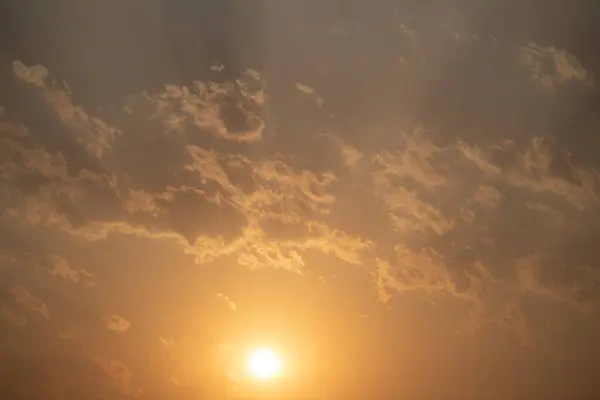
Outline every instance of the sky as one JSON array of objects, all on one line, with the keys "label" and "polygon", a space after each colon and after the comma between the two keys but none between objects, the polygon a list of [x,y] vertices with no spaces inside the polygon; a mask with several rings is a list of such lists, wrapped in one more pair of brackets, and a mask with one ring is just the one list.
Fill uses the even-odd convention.
[{"label": "sky", "polygon": [[394,0],[363,1],[355,0],[129,0],[79,1],[6,0],[0,10],[0,395],[8,399],[218,399],[235,386],[235,366],[246,350],[260,345],[278,349],[284,359],[289,393],[325,393],[332,399],[591,399],[600,397],[600,161],[596,158],[600,144],[600,46],[600,5],[595,0]]}]

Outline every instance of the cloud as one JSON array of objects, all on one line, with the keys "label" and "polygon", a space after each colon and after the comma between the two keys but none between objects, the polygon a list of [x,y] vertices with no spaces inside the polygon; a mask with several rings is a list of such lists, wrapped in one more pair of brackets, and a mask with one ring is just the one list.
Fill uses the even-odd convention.
[{"label": "cloud", "polygon": [[532,140],[531,146],[517,156],[517,169],[506,173],[506,179],[510,185],[528,188],[537,192],[551,192],[560,197],[579,209],[586,209],[598,202],[596,191],[600,178],[600,174],[596,171],[576,167],[571,169],[571,179],[558,175],[552,171],[552,159],[551,150],[546,140],[538,137]]},{"label": "cloud", "polygon": [[341,144],[341,149],[346,165],[347,165],[351,167],[358,163],[363,157],[363,154],[354,147],[350,145],[347,145],[343,144],[342,146]]},{"label": "cloud", "polygon": [[554,90],[568,82],[578,83],[587,86],[591,86],[593,82],[590,74],[572,54],[563,49],[559,49],[553,46],[540,46],[534,42],[530,42],[520,48],[519,61],[526,69],[530,75],[531,79],[538,83],[545,89],[550,90]]},{"label": "cloud", "polygon": [[18,78],[30,84],[35,85],[39,87],[45,87],[45,83],[48,76],[48,70],[44,66],[40,65],[35,65],[28,67],[24,65],[21,61],[17,60],[12,63],[13,71]]},{"label": "cloud", "polygon": [[[273,345],[299,350],[297,368],[310,367],[311,356],[326,355],[336,376],[352,373],[362,342],[382,339],[372,359],[402,368],[397,359],[407,360],[412,375],[444,373],[444,364],[461,364],[442,389],[459,393],[465,381],[474,394],[483,377],[503,375],[514,364],[531,372],[525,385],[500,384],[503,394],[536,386],[552,391],[542,376],[572,369],[593,358],[593,341],[600,329],[600,256],[596,248],[600,235],[599,166],[581,137],[594,128],[595,77],[585,47],[562,49],[519,37],[525,31],[540,40],[551,21],[522,22],[532,7],[496,7],[497,15],[519,14],[511,33],[494,32],[495,24],[475,22],[488,11],[485,6],[469,11],[455,5],[406,7],[406,2],[313,2],[319,6],[272,2],[268,8],[228,0],[204,9],[201,21],[177,5],[162,8],[151,2],[130,2],[125,13],[102,6],[75,14],[95,19],[79,38],[52,44],[52,35],[64,36],[69,23],[45,36],[43,55],[29,42],[26,59],[5,62],[4,108],[0,108],[0,283],[0,315],[7,365],[0,380],[19,397],[78,398],[218,398],[205,392],[224,387],[222,372],[237,361],[244,346],[281,323]],[[385,374],[375,377],[382,391],[392,392],[398,385],[418,398],[435,389],[414,378],[407,386]],[[317,338],[302,350],[289,341]],[[101,30],[103,14],[112,18],[111,30]],[[212,39],[184,45],[183,36]],[[442,355],[445,360],[431,370],[431,356]],[[475,368],[479,378],[459,381]],[[348,374],[343,389],[356,392]],[[317,332],[323,323],[334,322],[328,332]],[[248,280],[257,282],[256,293],[244,286]],[[558,31],[551,34],[560,43],[569,43]],[[109,35],[119,43],[103,46]],[[359,347],[344,352],[349,343]]]},{"label": "cloud", "polygon": [[184,86],[167,85],[164,89],[153,93],[144,93],[143,98],[152,110],[152,118],[157,119],[162,122],[167,130],[180,133],[193,129],[227,141],[242,143],[250,143],[262,140],[265,127],[265,123],[258,114],[265,101],[262,81],[256,71],[248,70],[242,79],[235,82],[215,83],[194,82],[190,87]]},{"label": "cloud", "polygon": [[159,337],[159,339],[164,346],[167,347],[171,347],[175,345],[175,343],[174,339],[170,337],[168,339],[162,338],[164,337]]},{"label": "cloud", "polygon": [[260,107],[264,106],[267,99],[265,88],[266,84],[264,79],[259,72],[253,69],[246,69],[236,81],[243,99]]},{"label": "cloud", "polygon": [[323,133],[323,136],[332,141],[341,154],[345,165],[351,168],[357,165],[360,161],[364,159],[364,154],[360,151],[354,146],[350,144],[345,142],[340,136],[330,133]]},{"label": "cloud", "polygon": [[120,316],[116,315],[111,315],[103,318],[106,325],[107,329],[113,332],[121,334],[126,332],[130,329],[131,325],[130,321],[127,320]]},{"label": "cloud", "polygon": [[[535,276],[535,281],[525,280],[517,261],[537,251],[544,255],[560,238],[562,228],[574,236],[597,216],[599,173],[563,157],[556,142],[546,137],[491,139],[485,142],[445,137],[421,127],[401,132],[385,143],[372,143],[366,151],[350,137],[333,129],[318,130],[336,134],[306,133],[328,141],[336,155],[318,164],[276,146],[281,139],[265,137],[264,108],[267,100],[265,80],[257,71],[247,70],[238,80],[164,87],[129,97],[103,124],[122,127],[101,156],[119,161],[102,169],[74,168],[71,155],[47,148],[20,120],[4,111],[0,116],[3,150],[0,169],[3,221],[20,229],[53,230],[69,240],[97,242],[123,236],[176,245],[200,265],[228,259],[249,270],[269,268],[304,274],[313,253],[372,271],[381,300],[388,302],[393,294],[455,300],[465,314],[459,320],[463,331],[499,326],[525,335],[537,328],[523,304],[527,295],[547,304],[557,303],[579,316],[591,314],[596,306],[586,287],[574,279],[570,286],[559,286]],[[72,267],[63,256],[34,256],[34,262],[46,266],[52,276],[90,285],[95,281],[88,271]],[[45,69],[14,64],[16,75],[42,93],[59,90]],[[103,317],[107,328],[120,334],[130,329],[130,322],[115,315]],[[309,87],[296,87],[305,95],[316,95]],[[229,297],[218,296],[233,309]],[[350,198],[352,205],[340,212]]]},{"label": "cloud", "polygon": [[393,290],[401,293],[415,291],[422,291],[432,295],[452,296],[470,300],[474,300],[469,295],[452,276],[447,262],[442,255],[431,248],[425,248],[415,251],[404,245],[397,245],[394,247],[395,255],[394,264],[382,259],[377,260],[375,270],[380,299],[386,303],[391,296],[388,290]]},{"label": "cloud", "polygon": [[535,253],[516,261],[517,279],[517,285],[519,290],[527,294],[546,299],[555,303],[564,305],[584,315],[589,314],[594,306],[600,299],[598,296],[591,297],[582,290],[581,281],[574,281],[570,282],[567,280],[559,283],[547,282],[543,282],[541,276],[541,271],[544,266],[548,264],[548,255],[543,255],[539,253]]},{"label": "cloud", "polygon": [[72,268],[66,260],[58,256],[54,255],[47,256],[49,257],[51,264],[51,268],[49,271],[50,275],[57,276],[70,281],[74,283],[82,283],[87,286],[94,286],[95,284],[93,276],[88,272],[84,270],[77,270]]},{"label": "cloud", "polygon": [[[485,148],[469,145],[463,142],[458,142],[455,147],[464,158],[475,165],[483,173],[488,181],[496,181],[514,188],[525,189],[540,194],[551,193],[577,208],[583,210],[597,204],[597,189],[600,176],[596,170],[583,168],[572,164],[566,165],[562,171],[557,168],[556,160],[550,140],[546,137],[535,137],[523,148],[519,148],[511,141],[500,144],[490,145]],[[504,160],[499,162],[493,160]]]},{"label": "cloud", "polygon": [[57,116],[73,133],[77,142],[83,146],[88,152],[98,158],[102,158],[111,147],[118,136],[122,134],[120,130],[107,124],[102,119],[91,116],[81,107],[74,104],[68,90],[53,82],[48,82],[48,71],[42,65],[26,66],[20,61],[13,61],[13,70],[16,76],[23,81],[37,87],[41,95],[53,108]]},{"label": "cloud", "polygon": [[[405,135],[396,147],[374,156],[373,180],[375,192],[382,200],[396,234],[389,242],[396,240],[404,244],[394,244],[393,256],[376,255],[373,272],[380,300],[388,303],[394,294],[422,293],[424,299],[446,298],[459,301],[467,317],[461,324],[461,329],[469,331],[498,327],[515,332],[525,343],[537,332],[542,324],[554,317],[569,318],[576,314],[585,319],[596,311],[597,301],[581,284],[582,272],[569,284],[545,281],[540,278],[541,271],[561,271],[560,260],[573,259],[559,249],[550,249],[555,242],[563,242],[565,233],[575,229],[572,222],[588,214],[597,221],[598,174],[594,169],[586,169],[571,162],[561,163],[554,141],[540,137],[518,143],[509,139],[486,145],[480,145],[461,141],[437,143],[426,130]],[[533,300],[553,310],[541,316],[533,315],[526,305]],[[542,254],[543,268],[529,256],[536,248]],[[515,278],[507,272],[507,268],[517,270]]]},{"label": "cloud", "polygon": [[[488,266],[477,260],[470,268],[461,271],[456,269],[452,262],[432,248],[412,249],[404,245],[396,245],[395,249],[396,255],[392,261],[381,259],[376,260],[374,273],[378,290],[379,299],[387,304],[396,292],[401,296],[420,292],[422,301],[435,302],[442,299],[459,301],[465,311],[466,318],[460,323],[457,333],[471,333],[492,327],[500,327],[518,336],[523,344],[529,343],[542,327],[558,314],[567,319],[574,315],[585,318],[596,313],[600,298],[588,290],[582,283],[583,275],[570,283],[564,282],[552,283],[541,279],[542,266],[549,267],[549,255],[531,254],[512,262],[518,277],[514,280],[499,276]],[[525,306],[533,301],[544,305],[535,312]]]},{"label": "cloud", "polygon": [[[168,240],[183,244],[185,254],[194,255],[198,263],[211,262],[222,256],[237,254],[238,263],[251,269],[270,267],[284,268],[298,272],[304,267],[301,252],[312,248],[356,264],[361,258],[360,252],[368,246],[368,241],[345,233],[318,221],[320,216],[329,214],[336,198],[329,191],[338,178],[330,171],[317,172],[294,169],[282,155],[255,160],[236,153],[221,152],[198,145],[183,144],[180,149],[181,161],[176,173],[183,176],[179,186],[171,179],[161,189],[123,188],[128,176],[121,174],[105,175],[85,169],[75,175],[69,174],[69,161],[60,153],[50,153],[29,134],[26,128],[15,122],[20,128],[2,138],[14,149],[10,159],[4,161],[5,181],[18,197],[11,204],[5,217],[34,226],[47,226],[59,229],[66,234],[92,241],[102,240],[113,234],[137,236],[153,240]],[[261,226],[270,221],[277,221],[312,232],[308,237],[292,241],[271,239]],[[66,264],[54,259],[53,274],[76,280],[88,275],[84,271],[67,270]],[[35,184],[26,193],[18,182],[33,176]],[[161,110],[164,92],[154,96],[144,95]],[[182,95],[191,93],[186,89],[174,90],[167,88],[167,92]],[[27,140],[16,140],[16,131]],[[302,222],[301,213],[310,218]],[[140,146],[146,140],[140,136]],[[310,214],[316,219],[311,223]]]},{"label": "cloud", "polygon": [[41,300],[30,293],[30,291],[20,286],[13,286],[10,290],[15,302],[21,305],[30,311],[37,313],[41,315],[46,319],[50,319],[50,313],[48,308],[44,301]]},{"label": "cloud", "polygon": [[212,71],[219,72],[223,71],[225,68],[226,67],[222,64],[213,64],[215,65],[211,65],[210,68]]},{"label": "cloud", "polygon": [[134,384],[133,376],[129,368],[120,361],[112,359],[99,355],[94,355],[91,359],[94,364],[102,370],[110,381],[111,385],[117,390],[123,394],[136,398],[140,397],[143,393],[143,390],[138,386]]},{"label": "cloud", "polygon": [[492,211],[496,209],[502,200],[503,196],[495,187],[488,185],[480,185],[476,190],[473,196],[473,201],[478,204],[484,207],[487,211]]},{"label": "cloud", "polygon": [[317,93],[314,88],[311,87],[303,83],[296,83],[295,86],[296,89],[305,95],[310,97],[313,98],[318,107],[322,107],[323,106],[324,102],[323,98],[319,95]]},{"label": "cloud", "polygon": [[385,203],[389,211],[389,216],[394,228],[398,232],[408,232],[412,231],[421,232],[427,232],[429,229],[439,235],[445,234],[455,228],[455,222],[451,219],[445,216],[441,210],[421,200],[415,191],[410,191],[402,187],[398,187],[394,188],[391,183],[386,181],[379,186],[380,192]]},{"label": "cloud", "polygon": [[387,182],[389,178],[396,179],[409,179],[418,184],[428,188],[433,188],[447,185],[445,178],[437,171],[432,164],[435,155],[441,152],[441,148],[435,145],[418,131],[411,135],[403,134],[404,146],[394,153],[384,152],[377,155],[374,160],[377,165],[381,167],[374,179],[380,182]]},{"label": "cloud", "polygon": [[224,301],[228,308],[229,308],[233,311],[237,311],[237,306],[227,295],[220,293],[218,295],[217,293],[217,298],[222,299],[220,300]]}]

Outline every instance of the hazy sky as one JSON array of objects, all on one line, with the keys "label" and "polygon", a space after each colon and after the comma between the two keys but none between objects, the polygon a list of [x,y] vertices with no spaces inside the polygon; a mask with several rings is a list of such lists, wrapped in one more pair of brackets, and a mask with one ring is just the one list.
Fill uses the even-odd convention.
[{"label": "hazy sky", "polygon": [[285,357],[290,388],[326,389],[334,399],[600,399],[600,114],[600,4],[595,0],[372,0],[95,0],[9,0],[2,2],[0,30],[0,397],[8,399],[213,399],[232,385],[227,377],[236,359],[249,347],[263,345],[278,348]]}]

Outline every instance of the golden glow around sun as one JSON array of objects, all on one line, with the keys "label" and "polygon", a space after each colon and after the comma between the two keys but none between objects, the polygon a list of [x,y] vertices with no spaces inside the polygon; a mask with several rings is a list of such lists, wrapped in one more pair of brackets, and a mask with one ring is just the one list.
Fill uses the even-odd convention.
[{"label": "golden glow around sun", "polygon": [[280,356],[272,350],[263,348],[255,350],[249,354],[247,361],[247,369],[251,376],[257,379],[263,380],[275,378],[281,373],[282,363]]}]

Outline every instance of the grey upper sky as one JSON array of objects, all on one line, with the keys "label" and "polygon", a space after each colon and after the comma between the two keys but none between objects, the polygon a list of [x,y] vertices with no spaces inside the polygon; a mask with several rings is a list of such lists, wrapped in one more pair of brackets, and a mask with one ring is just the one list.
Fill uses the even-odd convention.
[{"label": "grey upper sky", "polygon": [[281,349],[289,366],[288,393],[325,391],[331,399],[591,399],[600,397],[600,88],[600,3],[593,0],[372,0],[95,0],[6,0],[0,7],[0,395],[1,399],[168,399],[219,398],[235,386],[234,364],[247,347],[266,345]]}]

